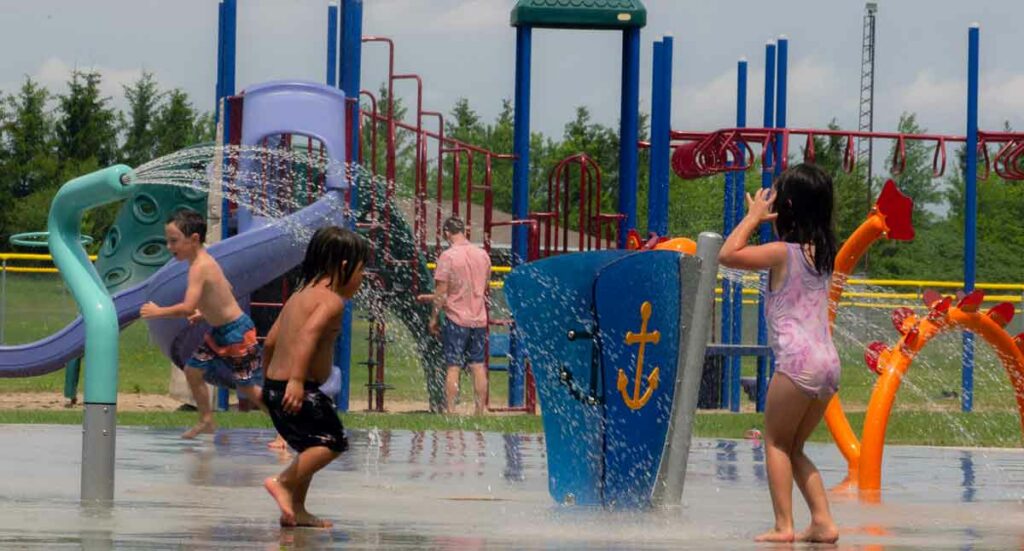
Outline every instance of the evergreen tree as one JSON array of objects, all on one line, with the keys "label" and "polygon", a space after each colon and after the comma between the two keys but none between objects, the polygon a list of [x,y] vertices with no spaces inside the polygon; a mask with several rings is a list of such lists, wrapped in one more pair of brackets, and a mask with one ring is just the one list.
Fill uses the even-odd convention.
[{"label": "evergreen tree", "polygon": [[97,71],[83,72],[75,70],[68,84],[68,92],[64,95],[59,96],[58,105],[59,116],[57,124],[58,150],[62,164],[69,165],[93,159],[101,166],[113,164],[117,158],[117,114],[109,105],[110,97],[101,97],[99,87],[102,78]]},{"label": "evergreen tree", "polygon": [[123,128],[125,142],[122,151],[122,161],[132,166],[137,166],[153,158],[156,150],[156,137],[153,131],[154,118],[158,112],[162,95],[159,91],[153,74],[144,71],[139,79],[130,85],[123,87],[128,106],[127,120]]},{"label": "evergreen tree", "polygon": [[46,110],[50,96],[48,91],[36,83],[28,76],[16,96],[11,96],[6,99],[8,115],[4,117],[3,128],[6,155],[3,164],[2,178],[4,191],[14,197],[22,197],[49,183],[55,175],[53,153],[53,120]]},{"label": "evergreen tree", "polygon": [[180,89],[174,89],[167,93],[167,100],[160,106],[152,122],[152,131],[154,146],[153,156],[160,157],[210,139],[208,125],[205,121],[206,115],[198,112],[193,106],[186,93]]}]

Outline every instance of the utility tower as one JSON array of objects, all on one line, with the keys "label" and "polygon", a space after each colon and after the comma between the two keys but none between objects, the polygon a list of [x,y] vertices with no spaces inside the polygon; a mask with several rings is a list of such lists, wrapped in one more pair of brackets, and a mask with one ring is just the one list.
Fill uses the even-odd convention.
[{"label": "utility tower", "polygon": [[[873,115],[875,71],[876,22],[877,2],[866,2],[863,23],[862,56],[860,87],[859,120],[859,131],[873,131]],[[871,138],[859,138],[857,148],[857,157],[858,163],[865,163],[867,172],[867,207],[871,208],[873,196],[871,187],[873,167],[873,146]]]}]

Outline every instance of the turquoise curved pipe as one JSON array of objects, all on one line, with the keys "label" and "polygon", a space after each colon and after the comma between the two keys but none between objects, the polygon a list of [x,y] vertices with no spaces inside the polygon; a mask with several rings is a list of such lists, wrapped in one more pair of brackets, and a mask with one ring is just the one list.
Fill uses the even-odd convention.
[{"label": "turquoise curved pipe", "polygon": [[60,188],[52,201],[48,217],[48,244],[55,263],[65,283],[72,293],[83,318],[85,327],[85,357],[88,364],[85,374],[85,393],[84,400],[86,404],[116,404],[117,390],[119,329],[116,309],[110,296],[81,243],[81,224],[83,214],[86,210],[128,198],[131,192],[130,177],[132,169],[124,165],[116,165],[70,180]]}]

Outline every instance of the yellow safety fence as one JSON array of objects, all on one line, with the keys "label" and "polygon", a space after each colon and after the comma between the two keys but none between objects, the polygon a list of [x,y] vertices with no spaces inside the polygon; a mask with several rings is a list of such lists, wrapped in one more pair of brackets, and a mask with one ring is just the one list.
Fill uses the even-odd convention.
[{"label": "yellow safety fence", "polygon": [[[847,286],[857,286],[907,288],[916,289],[912,292],[877,292],[848,290],[843,296],[842,306],[878,309],[889,309],[907,306],[919,306],[923,308],[922,297],[924,290],[929,289],[951,293],[963,288],[963,281],[875,279],[874,279],[849,278]],[[21,262],[36,263],[45,262],[52,263],[52,256],[45,254],[11,253],[0,253],[0,271],[15,273],[57,273],[56,267],[48,267],[17,265]],[[1018,294],[986,294],[985,303],[1024,303],[1024,284],[994,283],[976,283],[975,288],[987,291],[1016,291]],[[743,305],[756,305],[757,301],[745,297],[755,297],[760,293],[756,287],[759,283],[759,275],[747,275],[740,279],[752,287],[742,289]],[[508,274],[511,270],[511,266],[492,266],[492,273],[502,275]],[[503,281],[490,281],[490,288],[503,288]],[[436,264],[428,262],[428,269],[432,270],[436,268]],[[717,288],[716,295],[720,296],[723,289]],[[885,302],[867,302],[867,300],[876,300]],[[97,256],[90,256],[90,260],[95,260]],[[722,301],[717,297],[716,302]]]},{"label": "yellow safety fence", "polygon": [[[19,273],[58,273],[57,268],[48,266],[44,267],[37,266],[11,265],[13,261],[25,261],[37,263],[42,262],[52,263],[52,256],[47,254],[15,253],[0,253],[0,271],[4,272]],[[95,261],[97,257],[92,254],[89,259]]]}]

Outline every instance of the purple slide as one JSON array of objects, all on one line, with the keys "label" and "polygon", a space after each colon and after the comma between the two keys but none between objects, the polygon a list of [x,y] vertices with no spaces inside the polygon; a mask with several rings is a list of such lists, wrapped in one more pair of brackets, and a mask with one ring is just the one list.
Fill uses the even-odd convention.
[{"label": "purple slide", "polygon": [[[231,283],[236,297],[243,299],[262,286],[285,273],[301,262],[310,236],[315,229],[328,225],[342,225],[344,221],[344,204],[340,192],[330,192],[315,203],[273,224],[248,231],[210,246],[208,250],[217,260]],[[61,369],[66,362],[81,355],[85,344],[85,327],[80,316],[62,330],[46,338],[27,344],[0,347],[0,378],[26,377],[42,375]],[[137,319],[140,307],[149,300],[164,306],[182,301],[187,284],[187,263],[172,260],[144,282],[114,295],[113,300],[122,328]],[[198,345],[208,327],[204,323],[190,326],[184,319],[160,319],[148,321],[151,337],[165,355],[178,365],[183,365]]]}]

